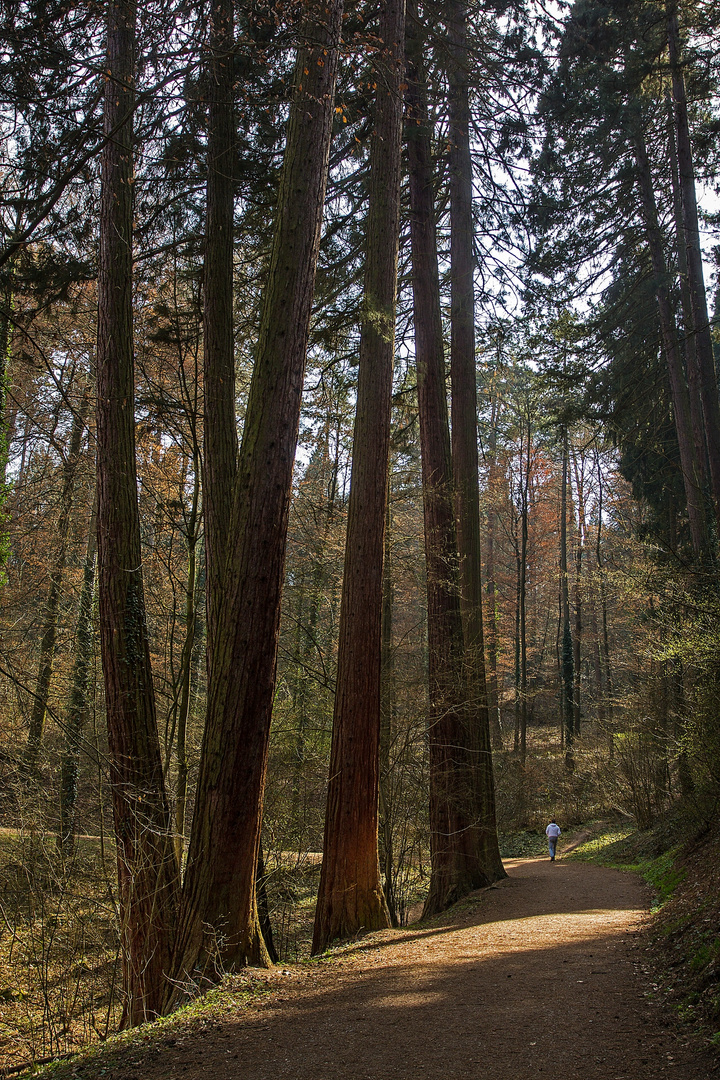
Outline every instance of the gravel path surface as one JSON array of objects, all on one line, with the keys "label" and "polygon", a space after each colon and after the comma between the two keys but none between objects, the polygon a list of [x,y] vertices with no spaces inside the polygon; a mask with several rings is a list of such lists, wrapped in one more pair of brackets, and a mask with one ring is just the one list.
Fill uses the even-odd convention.
[{"label": "gravel path surface", "polygon": [[148,1055],[106,1072],[108,1080],[389,1080],[527,1080],[661,1080],[715,1080],[720,1074],[669,1025],[660,1010],[647,1002],[637,932],[647,911],[649,895],[643,883],[633,875],[583,863],[531,859],[507,861],[509,879],[477,895],[436,926],[384,932],[350,947],[331,961],[268,972],[269,990],[209,1030],[169,1038]]}]

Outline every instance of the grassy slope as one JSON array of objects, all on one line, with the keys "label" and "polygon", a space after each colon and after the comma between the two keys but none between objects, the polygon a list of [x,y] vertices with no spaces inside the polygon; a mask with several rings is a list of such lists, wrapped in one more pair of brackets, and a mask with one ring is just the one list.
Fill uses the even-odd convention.
[{"label": "grassy slope", "polygon": [[646,833],[619,827],[601,828],[567,857],[590,860],[641,874],[654,890],[653,916],[646,929],[648,954],[658,993],[675,1012],[679,1020],[695,1027],[699,1036],[720,1050],[720,822],[700,827],[692,818],[676,815],[663,821]]}]

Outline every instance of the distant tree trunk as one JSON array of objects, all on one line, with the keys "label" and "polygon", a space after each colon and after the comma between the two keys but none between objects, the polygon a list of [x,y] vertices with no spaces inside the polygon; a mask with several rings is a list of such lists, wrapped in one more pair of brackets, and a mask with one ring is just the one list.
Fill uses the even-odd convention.
[{"label": "distant tree trunk", "polygon": [[[8,384],[12,337],[10,320],[13,301],[13,290],[11,282],[7,282],[0,290],[0,509],[6,495],[6,473],[11,437],[12,420],[8,408]],[[4,535],[5,528],[0,522],[0,536]]]},{"label": "distant tree trunk", "polygon": [[460,572],[460,593],[469,701],[474,713],[472,724],[476,762],[474,781],[481,861],[484,872],[491,881],[505,876],[499,849],[496,824],[495,791],[486,686],[483,633],[477,427],[477,386],[474,331],[474,314],[472,180],[467,29],[468,14],[466,0],[449,0],[447,17],[450,142],[451,297],[452,464],[455,489],[455,505]]},{"label": "distant tree trunk", "polygon": [[687,278],[691,301],[695,342],[694,359],[697,365],[696,379],[700,389],[717,526],[720,534],[720,403],[703,272],[692,150],[689,130],[686,93],[680,53],[680,38],[675,0],[668,0],[666,8],[669,58],[671,69],[676,141],[687,264]]},{"label": "distant tree trunk", "polygon": [[590,638],[592,653],[595,716],[602,719],[604,715],[604,708],[603,703],[605,699],[603,669],[601,654],[600,629],[598,618],[598,590],[595,582],[592,582],[593,587],[589,597]]},{"label": "distant tree trunk", "polygon": [[522,465],[522,434],[521,438],[520,477],[521,510],[520,523],[521,528],[520,547],[519,586],[519,637],[520,685],[519,689],[520,707],[520,765],[525,768],[527,749],[527,713],[528,691],[527,668],[527,616],[526,612],[527,594],[528,528],[531,460],[531,426],[528,418],[526,453],[524,471]]},{"label": "distant tree trunk", "polygon": [[[23,427],[21,457],[14,489],[19,493],[23,489],[25,482],[29,456],[29,445],[31,422],[30,417],[26,415]],[[8,440],[10,437],[10,423],[8,420],[7,426]]]},{"label": "distant tree trunk", "polygon": [[298,852],[302,850],[301,796],[307,772],[305,767],[307,736],[312,698],[312,688],[310,674],[313,656],[318,651],[317,629],[325,577],[323,557],[327,532],[321,541],[316,563],[311,571],[302,574],[299,588],[295,655],[296,665],[295,689],[293,699],[293,712],[297,721],[293,767],[290,820],[292,833]]},{"label": "distant tree trunk", "polygon": [[686,799],[691,798],[695,791],[695,786],[687,750],[683,744],[687,711],[682,664],[680,661],[674,661],[672,669],[672,702],[673,732],[675,744],[679,748],[677,759],[677,773],[681,794]]},{"label": "distant tree trunk", "polygon": [[380,715],[380,773],[379,777],[380,809],[381,866],[384,893],[392,927],[399,925],[395,899],[394,872],[393,827],[395,806],[390,756],[395,729],[396,696],[393,639],[394,580],[391,553],[392,512],[392,498],[390,493],[387,509],[383,574],[382,624],[381,633],[381,692]]},{"label": "distant tree trunk", "polygon": [[573,470],[575,474],[575,486],[577,497],[577,515],[578,519],[575,558],[574,604],[575,613],[573,643],[574,674],[573,711],[573,723],[575,736],[579,737],[581,733],[581,672],[583,628],[583,599],[581,590],[585,532],[585,514],[582,472],[578,468],[576,453],[573,447]]},{"label": "distant tree trunk", "polygon": [[570,770],[574,769],[574,728],[573,705],[574,681],[574,662],[573,645],[570,621],[569,588],[567,548],[567,497],[568,475],[568,438],[567,429],[563,427],[562,444],[562,479],[560,521],[560,564],[561,586],[561,611],[562,633],[560,650],[561,654],[561,693],[563,728],[565,735],[565,765]]},{"label": "distant tree trunk", "polygon": [[100,632],[104,674],[111,780],[118,866],[125,1025],[136,1025],[159,1013],[169,967],[172,930],[175,924],[178,869],[172,840],[159,743],[145,613],[136,476],[132,304],[133,132],[136,8],[132,0],[112,0],[109,5],[104,126],[108,138],[101,155],[100,246],[98,289],[97,398],[98,558]]},{"label": "distant tree trunk", "polygon": [[497,520],[497,512],[495,506],[495,490],[497,482],[497,428],[499,405],[496,392],[493,397],[488,453],[488,512],[486,542],[487,635],[488,677],[487,683],[489,715],[493,749],[502,750],[503,746],[498,675],[498,594],[495,573],[495,535]]},{"label": "distant tree trunk", "polygon": [[262,841],[260,842],[258,853],[258,861],[256,875],[256,892],[259,920],[264,942],[270,959],[274,963],[278,963],[279,957],[274,943],[267,888],[267,882]]},{"label": "distant tree trunk", "polygon": [[652,728],[650,734],[650,746],[653,752],[653,808],[655,816],[659,816],[665,808],[669,792],[669,772],[668,749],[670,698],[670,692],[667,661],[657,662],[651,661],[650,681],[653,699]]},{"label": "distant tree trunk", "polygon": [[[311,568],[302,570],[298,590],[294,657],[295,675],[293,693],[293,713],[297,721],[293,767],[290,820],[291,835],[299,853],[302,849],[301,795],[307,774],[305,767],[307,733],[309,718],[309,706],[312,701],[310,671],[319,648],[317,631],[321,602],[326,593],[327,573],[325,564],[328,540],[334,515],[338,462],[329,459],[330,417],[328,412],[320,445],[316,450],[320,460],[320,475],[327,484],[327,500],[320,505],[318,516],[323,522]],[[324,471],[329,467],[329,475]]]},{"label": "distant tree trunk", "polygon": [[520,748],[521,714],[521,623],[522,566],[521,545],[517,533],[519,521],[513,505],[511,513],[511,532],[513,543],[516,571],[515,623],[514,646],[514,725],[513,754],[519,754]]},{"label": "distant tree trunk", "polygon": [[614,747],[612,728],[613,712],[613,677],[610,653],[607,602],[607,592],[605,578],[605,569],[602,554],[602,540],[604,488],[600,455],[596,453],[596,464],[598,480],[598,494],[597,527],[595,551],[599,578],[599,589],[602,631],[601,642],[601,655],[604,674],[604,692],[605,696],[604,715],[609,727],[608,737],[610,750],[612,755]]},{"label": "distant tree trunk", "polygon": [[380,881],[377,844],[380,723],[382,580],[394,356],[401,169],[402,94],[405,0],[386,0],[381,10],[380,39],[385,50],[378,76],[370,157],[370,189],[366,235],[366,261],[352,467],[338,646],[338,665],[322,865],[313,938],[313,953],[322,952],[332,941],[389,925],[389,915]]},{"label": "distant tree trunk", "polygon": [[172,741],[175,741],[175,755],[177,763],[177,787],[175,805],[175,842],[178,864],[182,866],[188,786],[189,765],[187,751],[187,728],[191,704],[194,659],[196,655],[198,626],[197,565],[199,502],[200,495],[199,472],[200,462],[196,447],[193,465],[194,486],[191,505],[186,524],[186,538],[188,554],[187,579],[185,589],[185,614],[184,638],[173,710],[172,732],[166,751],[165,769],[168,774],[171,758]]},{"label": "distant tree trunk", "polygon": [[[295,847],[298,853],[302,850],[301,843],[302,824],[301,817],[301,795],[305,770],[305,754],[306,748],[308,685],[307,663],[312,644],[311,640],[316,625],[318,606],[315,594],[314,581],[317,571],[316,567],[310,574],[303,570],[298,584],[297,597],[294,657],[295,674],[292,698],[293,712],[297,722],[293,760],[290,815],[290,830]],[[306,615],[306,605],[309,600],[309,610]]]},{"label": "distant tree trunk", "polygon": [[74,837],[82,734],[87,720],[89,680],[93,646],[92,605],[96,571],[97,531],[97,503],[95,499],[90,520],[78,615],[76,627],[73,674],[65,718],[64,745],[61,760],[60,795],[60,824],[58,836],[58,846],[64,856],[72,851]]},{"label": "distant tree trunk", "polygon": [[37,768],[46,714],[56,647],[58,618],[67,553],[67,546],[72,515],[76,476],[84,430],[86,425],[90,402],[90,383],[84,387],[80,405],[74,413],[69,442],[63,468],[63,483],[60,499],[57,526],[58,548],[50,576],[50,589],[45,603],[38,672],[27,740],[23,761],[23,773],[29,777]]},{"label": "distant tree trunk", "polygon": [[562,613],[562,585],[561,576],[559,576],[558,603],[558,615],[556,629],[556,639],[555,646],[557,673],[559,720],[560,748],[562,753],[565,748],[564,705],[564,686],[562,662],[561,641],[563,624]]},{"label": "distant tree trunk", "polygon": [[[641,118],[637,114],[632,133],[638,185],[646,238],[651,258],[659,313],[661,334],[668,370],[674,415],[693,550],[696,558],[702,558],[708,547],[703,505],[701,474],[695,457],[689,400],[668,284],[669,277],[666,265],[648,156],[641,124]],[[717,385],[714,392],[717,398]]]},{"label": "distant tree trunk", "polygon": [[[305,43],[298,54],[271,257],[228,531],[227,561],[212,658],[212,670],[198,784],[174,964],[177,978],[218,977],[221,969],[269,962],[258,920],[255,883],[271,715],[274,694],[279,621],[293,465],[296,448],[308,331],[324,202],[342,12],[341,0],[310,4],[302,31]],[[177,995],[170,992],[168,1006]]]},{"label": "distant tree trunk", "polygon": [[668,136],[673,198],[673,210],[683,322],[685,363],[689,395],[689,407],[698,477],[704,492],[707,479],[707,454],[699,367],[697,357],[697,348],[692,301],[690,293],[687,253],[683,219],[683,208],[678,165],[677,145],[675,135],[672,95],[668,91],[667,98],[669,123]]},{"label": "distant tree trunk", "polygon": [[213,658],[218,615],[223,593],[223,573],[229,537],[228,524],[237,467],[237,450],[233,316],[233,248],[234,192],[233,171],[235,136],[233,92],[234,25],[232,0],[212,0],[210,38],[206,224],[203,285],[204,401],[203,507],[206,569],[206,660],[209,686],[212,680]]}]

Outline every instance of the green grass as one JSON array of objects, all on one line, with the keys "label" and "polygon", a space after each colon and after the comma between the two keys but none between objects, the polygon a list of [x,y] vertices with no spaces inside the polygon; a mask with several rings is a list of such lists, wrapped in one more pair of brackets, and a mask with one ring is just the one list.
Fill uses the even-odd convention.
[{"label": "green grass", "polygon": [[604,825],[601,831],[581,844],[571,852],[563,856],[566,859],[578,859],[582,861],[597,861],[604,865],[614,864],[618,859],[617,853],[621,845],[636,833],[635,827],[626,824]]}]

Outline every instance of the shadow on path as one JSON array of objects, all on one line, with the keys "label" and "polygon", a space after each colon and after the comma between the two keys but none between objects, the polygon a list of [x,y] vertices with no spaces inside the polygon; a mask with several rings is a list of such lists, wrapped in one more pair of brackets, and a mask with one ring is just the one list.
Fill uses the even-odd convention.
[{"label": "shadow on path", "polygon": [[647,1002],[638,976],[634,938],[647,906],[647,889],[636,876],[585,864],[513,859],[507,863],[510,879],[469,899],[438,925],[376,935],[335,954],[331,960],[277,972],[270,982],[275,990],[205,1033],[191,1033],[155,1050],[152,1059],[134,1063],[134,1069],[107,1070],[107,1080],[177,1078],[219,1080],[403,1080],[463,1078],[490,1080],[662,1080],[710,1080],[713,1067],[685,1045]]}]

